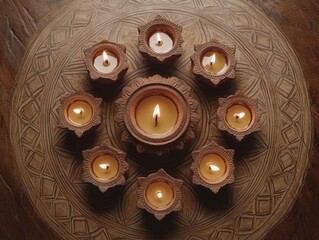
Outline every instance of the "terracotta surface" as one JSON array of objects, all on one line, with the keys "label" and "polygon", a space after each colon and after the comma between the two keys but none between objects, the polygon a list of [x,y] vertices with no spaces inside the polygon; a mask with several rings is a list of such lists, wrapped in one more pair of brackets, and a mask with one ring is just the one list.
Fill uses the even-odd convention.
[{"label": "terracotta surface", "polygon": [[[318,144],[319,111],[318,58],[319,4],[315,1],[238,1],[185,1],[175,5],[168,1],[165,5],[153,8],[149,2],[142,4],[136,1],[118,3],[114,1],[85,3],[85,1],[8,1],[1,2],[0,13],[0,35],[3,43],[0,48],[1,63],[0,68],[1,79],[0,92],[0,151],[2,158],[0,165],[0,233],[1,239],[66,239],[83,237],[111,239],[117,237],[137,239],[120,231],[116,227],[105,230],[103,226],[117,222],[134,227],[143,222],[143,230],[131,233],[144,235],[146,239],[154,236],[181,239],[192,237],[191,233],[174,231],[191,225],[195,236],[202,239],[230,236],[244,238],[257,236],[272,239],[317,239],[319,232],[317,225],[319,213],[319,152]],[[121,143],[119,136],[112,124],[99,127],[97,135],[78,141],[63,132],[56,132],[56,98],[74,90],[84,90],[103,98],[106,112],[112,113],[114,109],[111,103],[117,96],[125,82],[115,88],[98,88],[89,84],[83,59],[82,50],[106,37],[111,36],[109,40],[124,43],[131,52],[129,59],[130,68],[126,77],[128,81],[135,75],[147,77],[150,73],[173,74],[184,79],[193,88],[202,105],[199,111],[203,118],[197,130],[203,133],[181,156],[173,155],[167,158],[169,174],[184,178],[185,184],[183,195],[189,198],[181,215],[176,214],[152,231],[149,215],[136,214],[136,192],[126,189],[136,189],[135,179],[158,170],[162,164],[157,158],[150,165],[148,156],[136,157],[134,152]],[[245,213],[218,232],[200,231],[196,225],[199,213],[203,214],[202,220],[210,214],[215,217],[229,211],[236,203],[239,198],[231,199],[236,196],[236,184],[214,197],[188,184],[190,177],[188,156],[190,152],[213,139],[228,145],[234,144],[215,132],[204,131],[207,125],[214,129],[215,111],[208,106],[216,106],[215,97],[225,97],[239,88],[253,95],[260,90],[261,96],[267,87],[274,89],[260,102],[265,103],[263,132],[267,136],[267,129],[271,129],[270,136],[277,136],[277,140],[285,135],[291,143],[283,146],[289,154],[274,152],[281,165],[267,170],[275,175],[268,179],[276,193],[266,193],[256,198],[259,208],[241,210]],[[195,85],[191,76],[191,63],[184,59],[192,54],[192,43],[202,43],[210,37],[207,33],[216,34],[216,29],[210,29],[216,22],[220,23],[220,38],[231,37],[240,45],[239,52],[241,57],[237,69],[243,69],[237,75],[241,80],[238,85],[228,85],[207,102],[201,95],[209,96],[210,90],[201,85]],[[144,14],[151,18],[152,11],[161,12],[162,8],[170,10],[166,17],[178,16],[176,20],[183,24],[184,55],[168,69],[151,68],[139,55],[137,48],[137,25],[146,22]],[[80,181],[81,149],[90,148],[105,140],[127,151],[130,166],[128,186],[103,195],[97,190]],[[250,171],[259,168],[250,164],[265,146],[262,140],[267,138],[257,134],[251,141],[236,149],[237,159],[235,175],[244,176],[246,170]],[[109,8],[118,10],[118,19],[124,19],[121,23],[111,22],[112,29],[105,28],[105,35],[99,35],[96,31],[107,25],[104,14],[109,14]],[[246,88],[256,75],[251,74],[254,69],[253,63],[255,59],[267,61],[255,62],[258,70],[264,74],[260,79],[271,81],[256,84],[257,90]],[[304,86],[305,81],[308,86],[311,99],[311,111],[313,122],[309,121],[308,94]],[[271,80],[295,73],[291,79],[278,80],[279,85],[273,86]],[[292,128],[272,128],[270,123],[287,123]],[[294,182],[281,172],[292,172],[299,171]],[[38,87],[46,87],[46,97],[40,99]],[[114,197],[129,208],[123,209],[110,200]],[[271,118],[284,111],[286,115],[277,122]],[[279,95],[293,99],[286,104],[278,99]],[[233,26],[236,31],[241,31],[238,38],[229,32]],[[295,154],[289,151],[298,146],[303,150]],[[241,188],[248,178],[242,178],[237,185]],[[97,220],[97,225],[87,221],[87,216]],[[257,143],[258,149],[250,149],[251,143]],[[197,206],[206,210],[191,212]],[[47,155],[42,166],[41,153]],[[303,182],[303,171],[307,165],[307,173]],[[136,9],[138,14],[133,17],[129,14]],[[254,48],[244,43],[255,42]],[[278,198],[287,203],[283,205],[277,202]],[[51,175],[61,179],[55,183]],[[87,14],[93,9],[100,9],[92,14]],[[221,13],[233,13],[226,18]],[[308,162],[307,147],[311,147]],[[110,121],[111,115],[105,117],[104,121]],[[287,197],[283,198],[283,193],[290,192]],[[210,17],[204,20],[205,11]],[[289,190],[283,183],[291,184]],[[269,71],[278,73],[268,76]],[[202,21],[195,22],[192,16]],[[115,220],[110,220],[110,215],[115,216]],[[190,205],[194,197],[196,204]],[[258,193],[249,188],[250,193]],[[130,38],[136,41],[123,41]],[[273,106],[269,101],[275,99]],[[202,28],[196,28],[199,22]],[[256,27],[251,35],[252,27]],[[70,191],[68,196],[62,195]],[[84,213],[78,209],[86,209]],[[109,219],[102,223],[101,219]],[[37,80],[34,84],[30,79]],[[275,148],[270,144],[269,149]]]}]

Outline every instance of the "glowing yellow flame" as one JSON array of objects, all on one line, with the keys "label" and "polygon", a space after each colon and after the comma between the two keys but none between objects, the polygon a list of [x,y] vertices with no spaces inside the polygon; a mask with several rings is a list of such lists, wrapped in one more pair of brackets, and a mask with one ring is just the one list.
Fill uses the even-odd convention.
[{"label": "glowing yellow flame", "polygon": [[237,114],[236,113],[235,117],[237,120],[242,118],[246,115],[245,114],[244,112],[241,112]]},{"label": "glowing yellow flame", "polygon": [[160,111],[159,104],[157,104],[154,109],[153,114],[153,118],[155,119],[160,117]]},{"label": "glowing yellow flame", "polygon": [[217,166],[212,164],[210,166],[209,164],[209,169],[212,171],[218,171],[221,169]]},{"label": "glowing yellow flame", "polygon": [[104,62],[108,63],[109,62],[109,58],[106,52],[107,51],[103,51],[103,58]]},{"label": "glowing yellow flame", "polygon": [[212,66],[214,64],[216,60],[216,57],[215,52],[212,56],[210,63]]},{"label": "glowing yellow flame", "polygon": [[159,33],[157,33],[156,36],[157,39],[156,44],[157,46],[161,46],[163,43],[161,37]]},{"label": "glowing yellow flame", "polygon": [[73,109],[73,112],[76,114],[80,114],[80,115],[85,111],[81,108],[77,108]]},{"label": "glowing yellow flame", "polygon": [[108,169],[109,167],[109,165],[107,164],[100,164],[100,166],[99,164],[100,168],[104,169]]},{"label": "glowing yellow flame", "polygon": [[162,192],[161,191],[157,191],[156,194],[158,198],[162,198],[163,196]]}]

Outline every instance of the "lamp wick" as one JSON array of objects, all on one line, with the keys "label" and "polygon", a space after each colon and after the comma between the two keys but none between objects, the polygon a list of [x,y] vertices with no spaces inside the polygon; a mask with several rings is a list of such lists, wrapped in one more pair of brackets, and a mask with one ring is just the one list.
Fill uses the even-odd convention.
[{"label": "lamp wick", "polygon": [[156,113],[155,118],[155,127],[157,127],[158,123],[158,115]]}]

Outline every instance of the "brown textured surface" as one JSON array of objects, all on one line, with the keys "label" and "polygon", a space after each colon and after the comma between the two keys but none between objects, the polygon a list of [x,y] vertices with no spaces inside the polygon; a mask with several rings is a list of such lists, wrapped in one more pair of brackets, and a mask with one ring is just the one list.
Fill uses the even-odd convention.
[{"label": "brown textured surface", "polygon": [[[40,3],[33,1],[26,1],[22,2],[12,0],[4,2],[1,6],[1,37],[3,44],[1,48],[1,84],[0,93],[1,100],[0,137],[1,141],[0,152],[3,157],[0,166],[1,173],[0,186],[1,192],[0,235],[5,239],[58,239],[51,227],[55,228],[47,220],[40,217],[35,210],[40,202],[36,201],[30,202],[30,197],[23,183],[15,156],[17,149],[13,151],[10,141],[10,132],[9,127],[10,118],[16,113],[10,113],[10,101],[14,88],[13,81],[21,65],[23,56],[32,42],[37,40],[38,31],[60,14],[55,11],[61,9],[66,1],[55,2],[51,1],[44,1]],[[304,76],[309,86],[313,103],[312,108],[314,119],[315,138],[310,156],[310,163],[305,183],[292,210],[277,228],[269,234],[269,239],[316,239],[319,230],[315,227],[318,220],[319,185],[318,160],[319,153],[318,148],[318,132],[319,122],[318,118],[319,102],[318,70],[319,66],[317,49],[319,48],[318,31],[319,5],[314,1],[254,1],[258,8],[265,13],[276,26],[285,34],[296,53],[303,70]],[[91,195],[91,201],[101,201],[100,195],[92,190]],[[88,146],[95,143],[76,142],[76,147]],[[199,9],[208,2],[205,1],[195,1]],[[209,1],[210,3],[227,8],[228,7],[218,1]],[[76,4],[69,1],[68,5],[76,8]],[[219,201],[215,199],[218,204],[226,204]],[[104,7],[112,3],[105,2]],[[269,223],[269,231],[273,225]],[[115,192],[116,197],[121,195]],[[99,202],[95,202],[98,207]]]}]

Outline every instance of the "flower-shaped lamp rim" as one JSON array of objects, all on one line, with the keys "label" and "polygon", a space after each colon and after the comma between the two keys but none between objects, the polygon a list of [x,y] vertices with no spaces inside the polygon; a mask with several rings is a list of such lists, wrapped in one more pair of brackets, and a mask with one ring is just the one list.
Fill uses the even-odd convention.
[{"label": "flower-shaped lamp rim", "polygon": [[[214,142],[212,142],[209,144],[204,146],[200,149],[192,153],[193,160],[191,168],[193,172],[193,176],[192,180],[194,184],[198,184],[208,188],[215,193],[219,191],[221,187],[225,186],[227,184],[233,183],[235,179],[234,176],[234,169],[235,169],[233,161],[234,153],[234,149],[226,149]],[[200,164],[203,158],[210,154],[216,154],[223,158],[224,162],[226,165],[226,171],[224,175],[218,179],[213,182],[208,180],[204,179],[200,172]]]},{"label": "flower-shaped lamp rim", "polygon": [[[235,79],[235,71],[237,60],[236,62],[235,54],[236,46],[230,43],[226,44],[221,43],[217,40],[213,39],[203,44],[195,45],[194,47],[195,53],[191,56],[192,68],[193,73],[198,77],[198,79],[214,87],[218,86],[221,83],[226,81],[230,79]],[[207,72],[203,67],[201,62],[203,56],[207,51],[215,50],[222,53],[226,58],[228,66],[226,71],[219,75],[212,75]]]},{"label": "flower-shaped lamp rim", "polygon": [[[85,58],[85,63],[90,76],[91,80],[106,84],[111,84],[116,83],[119,79],[123,78],[128,69],[128,65],[126,53],[126,46],[105,40],[95,44],[89,48],[84,50]],[[118,60],[118,63],[116,67],[112,72],[108,73],[103,73],[99,71],[95,68],[93,63],[95,58],[102,51],[106,50],[110,52],[116,56]]]},{"label": "flower-shaped lamp rim", "polygon": [[[138,184],[139,185],[138,192],[138,199],[137,206],[142,209],[144,209],[155,216],[159,220],[163,219],[166,215],[174,211],[180,211],[182,208],[182,193],[181,189],[183,184],[182,180],[174,178],[168,174],[167,174],[165,170],[161,169],[157,172],[151,174],[146,177],[138,177]],[[173,199],[171,201],[165,208],[156,208],[151,205],[146,199],[145,193],[149,185],[155,182],[165,182],[173,189],[174,193]]]},{"label": "flower-shaped lamp rim", "polygon": [[[85,133],[94,127],[100,124],[102,120],[100,115],[102,115],[100,106],[102,102],[102,98],[96,98],[89,94],[82,91],[78,91],[74,93],[73,93],[61,98],[60,101],[60,105],[58,109],[58,113],[60,121],[58,126],[62,128],[66,128],[70,130],[70,131],[74,131],[77,137],[82,137],[84,133]],[[68,106],[74,102],[75,101],[79,101],[77,100],[86,102],[91,106],[92,110],[92,116],[89,122],[85,124],[81,125],[76,125],[72,124],[70,120],[68,120],[67,113]]]},{"label": "flower-shaped lamp rim", "polygon": [[[258,99],[252,99],[241,93],[241,91],[237,91],[234,95],[231,95],[226,98],[218,98],[219,106],[217,112],[217,126],[219,130],[225,131],[234,136],[237,141],[241,141],[244,137],[254,132],[262,131],[259,122],[261,116],[258,110]],[[248,127],[242,130],[238,130],[231,127],[228,123],[226,119],[226,114],[228,109],[232,106],[237,104],[244,105],[249,109],[252,118]]]},{"label": "flower-shaped lamp rim", "polygon": [[[83,181],[88,182],[98,187],[101,192],[105,192],[109,188],[119,185],[123,185],[125,182],[125,178],[124,173],[128,170],[129,166],[126,161],[126,154],[120,150],[119,150],[105,144],[101,144],[103,145],[82,151],[82,154],[84,158],[83,165],[83,173],[82,177]],[[118,164],[118,171],[115,177],[109,180],[104,180],[97,177],[94,173],[92,169],[92,164],[95,159],[99,157],[105,155],[109,155],[113,157],[117,160]]]},{"label": "flower-shaped lamp rim", "polygon": [[[170,21],[166,19],[159,15],[156,15],[155,19],[142,26],[139,26],[138,31],[139,29],[139,36],[138,38],[139,42],[139,46],[138,48],[140,53],[146,58],[154,63],[161,64],[169,62],[179,57],[182,53],[181,44],[183,43],[182,32],[182,28],[181,26]],[[148,43],[148,40],[151,34],[155,32],[156,30],[160,30],[164,31],[172,38],[173,42],[173,48],[169,51],[165,53],[158,53],[151,49]]]}]

